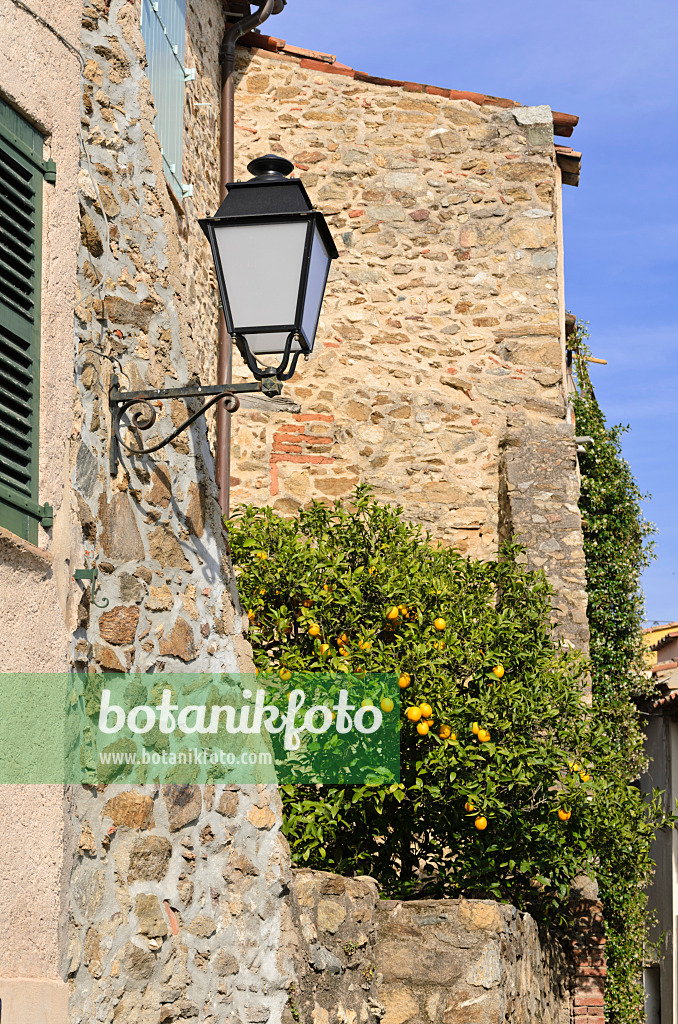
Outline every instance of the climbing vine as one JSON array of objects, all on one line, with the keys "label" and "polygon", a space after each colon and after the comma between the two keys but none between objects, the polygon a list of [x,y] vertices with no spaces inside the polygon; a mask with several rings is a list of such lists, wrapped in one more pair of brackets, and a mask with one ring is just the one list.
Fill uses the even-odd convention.
[{"label": "climbing vine", "polygon": [[[633,784],[645,767],[642,730],[634,698],[648,691],[642,631],[644,613],[641,574],[653,557],[653,525],[644,518],[641,506],[643,496],[622,453],[621,439],[627,427],[609,426],[595,396],[588,370],[588,332],[582,324],[570,339],[577,389],[574,402],[578,435],[591,437],[579,459],[582,477],[580,502],[584,531],[594,709],[621,753],[629,785]],[[625,842],[602,846],[598,878],[606,921],[608,972],[606,991],[607,1017],[611,1024],[641,1024],[645,1020],[642,983],[643,950],[647,947],[648,914],[645,887],[652,876],[649,835],[646,831],[629,834]]]}]

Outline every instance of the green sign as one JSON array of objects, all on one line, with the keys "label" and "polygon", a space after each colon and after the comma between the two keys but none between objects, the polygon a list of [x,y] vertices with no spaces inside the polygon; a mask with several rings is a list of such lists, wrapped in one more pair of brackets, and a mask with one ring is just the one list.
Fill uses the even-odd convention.
[{"label": "green sign", "polygon": [[244,675],[155,673],[149,674],[0,674],[0,784],[218,783],[339,784],[380,784],[399,781],[400,749],[400,693],[396,675],[298,673],[285,680]]}]

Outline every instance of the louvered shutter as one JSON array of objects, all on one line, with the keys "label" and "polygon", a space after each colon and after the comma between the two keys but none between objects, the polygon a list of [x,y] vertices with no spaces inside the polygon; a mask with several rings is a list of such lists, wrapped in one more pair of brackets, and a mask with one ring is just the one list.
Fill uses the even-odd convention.
[{"label": "louvered shutter", "polygon": [[43,160],[43,137],[13,109],[0,100],[0,525],[33,543],[37,543],[39,520],[44,518],[45,510],[38,505],[38,434],[40,346],[40,295],[43,180],[54,180],[54,165]]},{"label": "louvered shutter", "polygon": [[165,175],[177,198],[181,200],[185,192],[182,182],[185,83],[187,72],[184,67],[185,43],[186,0],[142,0],[141,29],[145,44],[148,67],[147,72],[157,110],[155,125],[161,147]]}]

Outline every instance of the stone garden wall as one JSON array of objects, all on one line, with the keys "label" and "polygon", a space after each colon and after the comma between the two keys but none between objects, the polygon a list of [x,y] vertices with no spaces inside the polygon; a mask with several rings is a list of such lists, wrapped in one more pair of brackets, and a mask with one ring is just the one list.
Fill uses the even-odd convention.
[{"label": "stone garden wall", "polygon": [[560,1024],[569,1024],[571,1000],[569,971],[559,942],[540,936],[535,920],[511,907],[488,900],[425,900],[413,902],[379,900],[376,883],[370,878],[347,879],[328,873],[300,870],[293,873],[291,940],[298,975],[289,1005],[297,1021],[330,1024],[383,1020],[383,1024]]}]

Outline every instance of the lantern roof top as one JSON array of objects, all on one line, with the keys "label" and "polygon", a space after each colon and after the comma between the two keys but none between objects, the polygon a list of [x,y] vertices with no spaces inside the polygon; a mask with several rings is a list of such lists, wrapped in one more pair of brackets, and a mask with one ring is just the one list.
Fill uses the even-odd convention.
[{"label": "lantern roof top", "polygon": [[273,154],[268,154],[251,161],[247,169],[254,175],[250,180],[227,183],[227,195],[215,215],[216,219],[254,215],[304,213],[313,209],[313,204],[300,179],[286,177],[294,170],[294,165],[286,158]]}]

